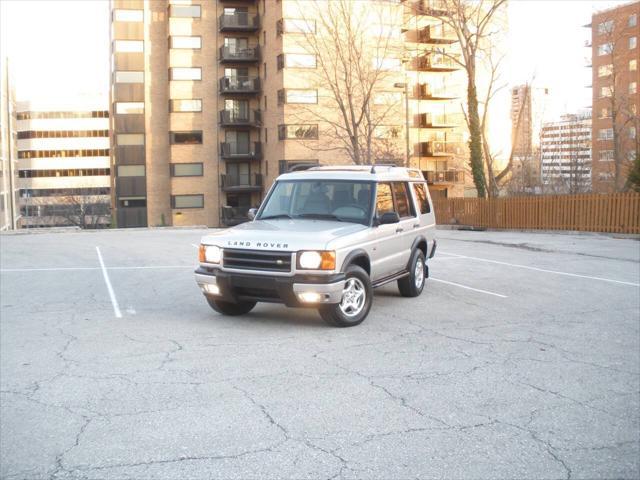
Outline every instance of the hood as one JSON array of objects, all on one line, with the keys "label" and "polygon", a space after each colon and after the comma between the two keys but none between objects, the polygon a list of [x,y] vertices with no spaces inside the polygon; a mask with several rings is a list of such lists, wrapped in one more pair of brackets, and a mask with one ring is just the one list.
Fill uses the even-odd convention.
[{"label": "hood", "polygon": [[361,224],[310,219],[275,219],[273,220],[262,220],[247,222],[231,228],[215,232],[202,238],[202,244],[216,245],[225,248],[279,250],[292,251],[311,249],[325,249],[328,242],[340,237],[365,230],[367,227]]}]

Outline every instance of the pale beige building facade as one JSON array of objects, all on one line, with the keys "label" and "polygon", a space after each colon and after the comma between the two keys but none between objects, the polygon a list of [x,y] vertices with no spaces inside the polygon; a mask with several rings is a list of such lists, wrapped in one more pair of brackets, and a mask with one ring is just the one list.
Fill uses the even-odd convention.
[{"label": "pale beige building facade", "polygon": [[20,216],[18,205],[18,181],[17,174],[18,167],[16,151],[16,116],[14,92],[11,83],[7,58],[0,56],[0,188],[0,231],[16,229]]},{"label": "pale beige building facade", "polygon": [[[351,163],[352,159],[332,132],[339,119],[331,84],[323,79],[323,53],[313,50],[314,39],[323,35],[323,3],[294,0],[175,0],[169,1],[111,0],[111,157],[113,213],[118,227],[170,225],[229,225],[245,220],[248,208],[259,205],[273,180],[281,173],[314,164]],[[451,58],[456,56],[456,41],[438,19],[440,1],[351,2],[354,9],[364,8],[368,27],[363,42],[373,46],[385,37],[385,57],[377,57],[368,49],[363,49],[382,73],[372,95],[372,115],[381,115],[373,133],[375,143],[388,149],[376,153],[376,162],[405,162],[424,171],[434,195],[462,196],[465,178],[466,141],[460,99],[464,92],[460,66]]]}]

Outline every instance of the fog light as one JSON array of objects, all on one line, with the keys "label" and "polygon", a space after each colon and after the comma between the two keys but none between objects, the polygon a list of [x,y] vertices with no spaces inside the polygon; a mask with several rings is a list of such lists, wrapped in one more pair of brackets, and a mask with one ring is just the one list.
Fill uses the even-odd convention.
[{"label": "fog light", "polygon": [[303,292],[298,294],[298,296],[301,302],[308,303],[317,303],[321,301],[321,295],[317,293],[313,292]]},{"label": "fog light", "polygon": [[207,293],[213,295],[218,295],[220,294],[220,290],[218,286],[214,284],[206,284],[203,286],[203,290]]}]

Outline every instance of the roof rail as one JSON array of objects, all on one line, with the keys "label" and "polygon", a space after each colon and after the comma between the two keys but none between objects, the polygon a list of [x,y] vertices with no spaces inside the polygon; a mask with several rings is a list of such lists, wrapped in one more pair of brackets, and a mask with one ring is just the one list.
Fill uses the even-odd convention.
[{"label": "roof rail", "polygon": [[396,164],[372,164],[372,167],[370,173],[376,173],[375,167],[382,167],[391,168],[398,167],[398,165]]}]

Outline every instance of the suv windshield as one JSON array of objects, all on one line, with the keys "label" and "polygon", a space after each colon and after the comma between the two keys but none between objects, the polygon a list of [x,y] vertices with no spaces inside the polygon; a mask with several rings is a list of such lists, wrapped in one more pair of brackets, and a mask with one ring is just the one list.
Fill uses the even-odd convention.
[{"label": "suv windshield", "polygon": [[303,218],[360,223],[368,226],[371,213],[372,196],[374,183],[369,182],[318,180],[296,180],[294,181],[278,181],[267,201],[258,219],[262,220],[280,218]]}]

